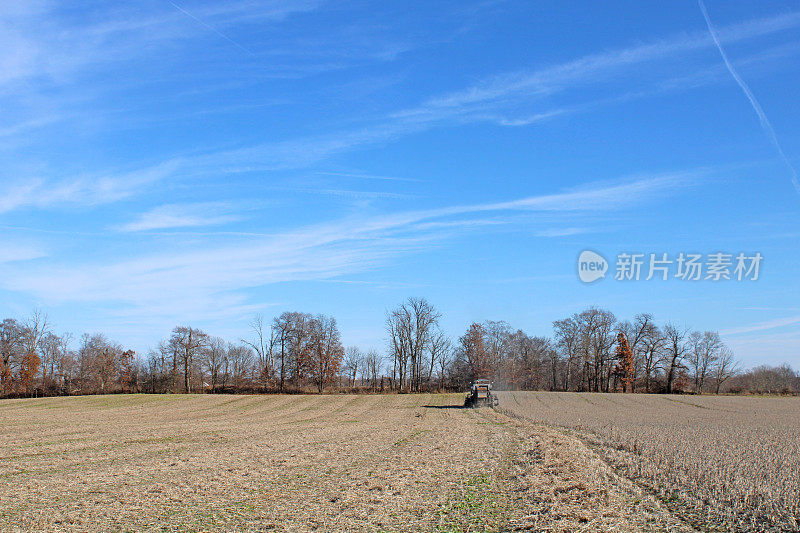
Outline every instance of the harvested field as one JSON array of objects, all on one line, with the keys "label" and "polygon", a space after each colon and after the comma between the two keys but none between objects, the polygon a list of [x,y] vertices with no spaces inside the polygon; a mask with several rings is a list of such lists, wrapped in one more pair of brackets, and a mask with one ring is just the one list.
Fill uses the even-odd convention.
[{"label": "harvested field", "polygon": [[689,522],[702,527],[716,525],[724,530],[743,531],[798,531],[800,527],[800,398],[735,397],[519,392],[500,393],[504,412],[522,420],[571,429],[570,433],[581,438],[622,475],[658,495],[673,511]]},{"label": "harvested field", "polygon": [[4,530],[115,531],[499,531],[522,529],[551,531],[693,531],[649,492],[615,473],[583,440],[559,430],[510,417],[490,409],[461,409],[462,395],[310,396],[123,395],[0,401],[0,521]]}]

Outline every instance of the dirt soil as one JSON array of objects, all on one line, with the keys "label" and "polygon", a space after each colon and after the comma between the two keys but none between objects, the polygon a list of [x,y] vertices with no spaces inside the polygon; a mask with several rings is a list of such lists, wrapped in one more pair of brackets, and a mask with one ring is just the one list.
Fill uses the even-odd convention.
[{"label": "dirt soil", "polygon": [[0,401],[0,528],[4,531],[359,531],[693,531],[656,500],[616,474],[582,441],[558,430],[510,418],[489,408],[462,409],[463,395],[336,395],[314,396],[122,395]]}]

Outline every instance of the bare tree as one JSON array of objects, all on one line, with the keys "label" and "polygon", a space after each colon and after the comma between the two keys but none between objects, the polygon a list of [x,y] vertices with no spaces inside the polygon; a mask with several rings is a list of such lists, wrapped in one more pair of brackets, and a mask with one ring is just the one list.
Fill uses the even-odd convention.
[{"label": "bare tree", "polygon": [[184,390],[187,394],[191,392],[191,373],[194,359],[200,355],[200,351],[208,344],[209,338],[208,334],[198,329],[184,326],[179,326],[174,328],[170,339],[178,354],[183,365],[184,375]]},{"label": "bare tree", "polygon": [[297,387],[301,386],[308,372],[312,370],[312,333],[314,317],[309,313],[290,312],[281,314],[281,327],[286,328],[286,349],[282,358],[285,362],[286,375]]},{"label": "bare tree", "polygon": [[[508,385],[514,388],[521,388],[525,390],[533,390],[540,386],[544,377],[544,360],[547,355],[544,351],[543,337],[531,337],[519,329],[510,336],[511,356],[515,362]],[[564,383],[566,388],[568,381],[565,376]]]},{"label": "bare tree", "polygon": [[23,329],[22,325],[13,319],[4,319],[0,325],[0,394],[5,395],[10,394],[13,384],[13,375],[19,359],[21,359],[19,352],[23,341],[22,335]]},{"label": "bare tree", "polygon": [[423,357],[431,342],[431,334],[441,315],[427,300],[418,298],[409,298],[408,300],[387,314],[386,324],[391,350],[394,360],[394,368],[393,373],[397,374],[398,386],[401,391],[407,388],[412,391],[419,391],[421,382]]},{"label": "bare tree", "polygon": [[145,381],[145,389],[151,393],[163,392],[162,384],[164,369],[161,350],[150,350],[148,353],[145,372],[146,372]]},{"label": "bare tree", "polygon": [[[497,380],[499,371],[504,367],[503,362],[508,358],[509,352],[509,339],[511,332],[509,325],[504,321],[486,321],[483,323],[484,335],[484,344],[489,366],[492,370],[493,377]],[[503,377],[505,381],[511,377],[507,371]],[[513,372],[513,368],[508,370]]]},{"label": "bare tree", "polygon": [[452,350],[451,340],[440,330],[437,330],[432,334],[431,339],[429,353],[429,365],[426,383],[429,388],[431,387],[433,371],[437,362],[447,358]]},{"label": "bare tree", "polygon": [[621,329],[626,336],[631,350],[635,352],[640,343],[643,341],[653,324],[653,316],[649,313],[639,313],[634,317],[634,321],[632,324],[626,321]]},{"label": "bare tree", "polygon": [[448,345],[447,349],[441,352],[438,358],[438,364],[437,368],[439,380],[439,389],[442,390],[445,388],[445,380],[448,369],[453,365],[454,359],[453,349],[448,340]]},{"label": "bare tree", "polygon": [[203,363],[209,374],[211,388],[211,392],[215,393],[220,380],[220,373],[223,367],[226,353],[225,341],[218,337],[211,337],[208,342],[203,351]]},{"label": "bare tree", "polygon": [[68,393],[72,384],[77,366],[74,351],[69,348],[72,340],[72,334],[66,333],[60,337],[59,354],[55,370],[57,382],[57,386],[60,393]]},{"label": "bare tree", "polygon": [[636,386],[640,371],[644,370],[644,362],[645,352],[644,347],[645,339],[649,331],[653,326],[653,316],[648,313],[640,313],[635,316],[633,323],[628,321],[622,322],[619,326],[619,330],[624,334],[633,358],[632,364],[629,370],[632,374],[630,378],[632,381],[631,387],[633,392]]},{"label": "bare tree", "polygon": [[338,373],[344,353],[344,351],[335,318],[319,315],[310,322],[311,365],[314,379],[319,393],[323,392],[324,388]]},{"label": "bare tree", "polygon": [[273,322],[273,331],[276,332],[276,340],[279,350],[277,354],[279,359],[279,390],[283,393],[285,384],[287,367],[287,361],[290,348],[290,342],[292,331],[292,313],[284,312],[280,316],[275,318]]},{"label": "bare tree", "polygon": [[362,369],[364,362],[364,356],[358,347],[354,346],[351,346],[346,349],[343,364],[343,369],[347,374],[347,383],[349,387],[354,387],[359,370]]},{"label": "bare tree", "polygon": [[662,351],[666,342],[666,338],[658,327],[651,323],[647,328],[643,337],[639,345],[641,350],[643,367],[645,382],[645,392],[650,393],[652,380],[654,375],[659,369],[662,356]]},{"label": "bare tree", "polygon": [[163,391],[175,391],[175,377],[177,373],[177,349],[170,340],[164,341],[163,339],[159,344],[157,349],[158,367],[159,374],[158,379],[160,386]]},{"label": "bare tree", "polygon": [[121,352],[121,349],[114,345],[102,334],[97,334],[92,336],[92,371],[96,376],[99,383],[99,388],[101,393],[106,393],[109,386],[117,373],[117,368],[118,356]]},{"label": "bare tree", "polygon": [[379,353],[374,349],[369,349],[364,360],[364,365],[368,372],[370,381],[370,385],[373,391],[377,388],[378,379],[381,373],[381,369],[383,364],[383,360]]},{"label": "bare tree", "polygon": [[363,355],[355,346],[345,352],[334,317],[287,311],[268,323],[259,315],[250,324],[254,336],[236,346],[191,327],[178,327],[143,360],[100,334],[84,334],[76,351],[70,348],[71,336],[53,334],[43,313],[36,312],[24,323],[9,318],[0,322],[0,395],[23,393],[69,394],[75,390],[86,393],[191,391],[209,386],[212,392],[232,387],[236,391],[270,388],[279,382],[282,391],[287,382],[300,391],[313,384],[320,393],[333,381],[353,387],[358,383],[383,391],[387,382],[390,389],[413,392],[463,386],[476,377],[492,378],[502,388],[616,391],[621,377],[624,390],[655,391],[654,382],[669,393],[692,385],[697,392],[714,389],[717,394],[726,383],[729,390],[800,391],[800,377],[791,367],[757,368],[737,375],[738,364],[716,332],[691,332],[668,323],[661,331],[647,312],[636,315],[632,321],[618,321],[612,312],[593,307],[553,323],[554,339],[530,336],[502,321],[473,322],[454,348],[439,327],[440,313],[424,299],[409,298],[385,317],[390,350],[386,359],[374,349]]},{"label": "bare tree", "polygon": [[678,372],[685,367],[684,362],[688,349],[686,341],[687,330],[678,327],[671,323],[664,326],[664,334],[666,339],[664,355],[665,365],[665,369],[667,373],[666,380],[666,393],[673,393],[673,386]]},{"label": "bare tree", "polygon": [[42,337],[39,343],[39,358],[41,362],[40,368],[41,370],[41,387],[43,391],[54,388],[53,378],[55,373],[55,369],[59,356],[61,344],[61,339],[51,331],[47,331]]},{"label": "bare tree", "polygon": [[579,314],[576,318],[580,327],[580,348],[583,354],[584,369],[587,388],[598,392],[608,392],[613,369],[613,359],[611,350],[616,338],[615,333],[616,317],[609,311],[592,307]]},{"label": "bare tree", "polygon": [[713,367],[713,372],[715,383],[715,394],[719,394],[721,386],[737,372],[738,367],[738,363],[735,359],[733,352],[726,346],[722,345],[719,351],[719,354]]},{"label": "bare tree", "polygon": [[226,357],[223,362],[230,364],[230,370],[234,388],[240,391],[244,386],[244,379],[252,365],[253,359],[253,351],[248,345],[240,345],[228,344]]},{"label": "bare tree", "polygon": [[277,338],[272,330],[268,336],[265,326],[263,316],[258,313],[251,322],[250,326],[254,334],[254,338],[252,341],[244,340],[242,342],[248,345],[255,351],[258,363],[258,377],[265,391],[271,378],[272,379],[274,371],[273,348]]},{"label": "bare tree", "polygon": [[535,343],[539,345],[537,349],[543,356],[543,360],[549,364],[551,380],[550,390],[554,391],[558,389],[558,374],[559,364],[561,360],[559,353],[552,345],[548,339],[542,338],[536,338]]},{"label": "bare tree", "polygon": [[701,333],[697,331],[693,331],[688,338],[688,342],[690,349],[687,358],[689,366],[692,371],[694,379],[695,390],[698,394],[702,392],[706,378],[711,371],[712,367],[718,356],[719,350],[723,347],[722,342],[717,332],[708,331]]},{"label": "bare tree", "polygon": [[563,390],[569,390],[571,386],[572,376],[572,368],[579,355],[580,338],[581,330],[579,320],[574,314],[573,317],[553,322],[553,328],[555,332],[555,347],[560,350],[566,362],[563,385]]}]

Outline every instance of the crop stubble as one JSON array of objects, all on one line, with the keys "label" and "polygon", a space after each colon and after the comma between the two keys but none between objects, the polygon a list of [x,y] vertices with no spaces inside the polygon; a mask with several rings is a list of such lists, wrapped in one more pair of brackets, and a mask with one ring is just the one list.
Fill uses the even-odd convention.
[{"label": "crop stubble", "polygon": [[793,397],[698,396],[519,392],[505,392],[500,394],[504,412],[527,421],[571,429],[570,433],[582,439],[619,473],[656,495],[677,515],[703,529],[711,527],[726,531],[800,531],[800,399]]},{"label": "crop stubble", "polygon": [[543,531],[691,531],[655,498],[616,474],[581,440],[545,426],[526,423],[485,408],[478,410],[454,408],[463,398],[457,395],[311,396],[135,395],[0,401],[0,522],[5,530],[113,531],[283,530],[294,531],[496,531],[531,528]]}]

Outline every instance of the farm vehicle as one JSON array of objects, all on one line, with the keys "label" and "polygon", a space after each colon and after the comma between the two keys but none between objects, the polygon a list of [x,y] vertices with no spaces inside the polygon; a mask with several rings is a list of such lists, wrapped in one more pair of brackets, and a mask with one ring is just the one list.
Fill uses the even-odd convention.
[{"label": "farm vehicle", "polygon": [[492,385],[490,381],[486,379],[477,379],[472,384],[470,390],[466,396],[464,406],[467,407],[475,407],[486,406],[494,408],[499,405],[499,399],[492,391]]}]

